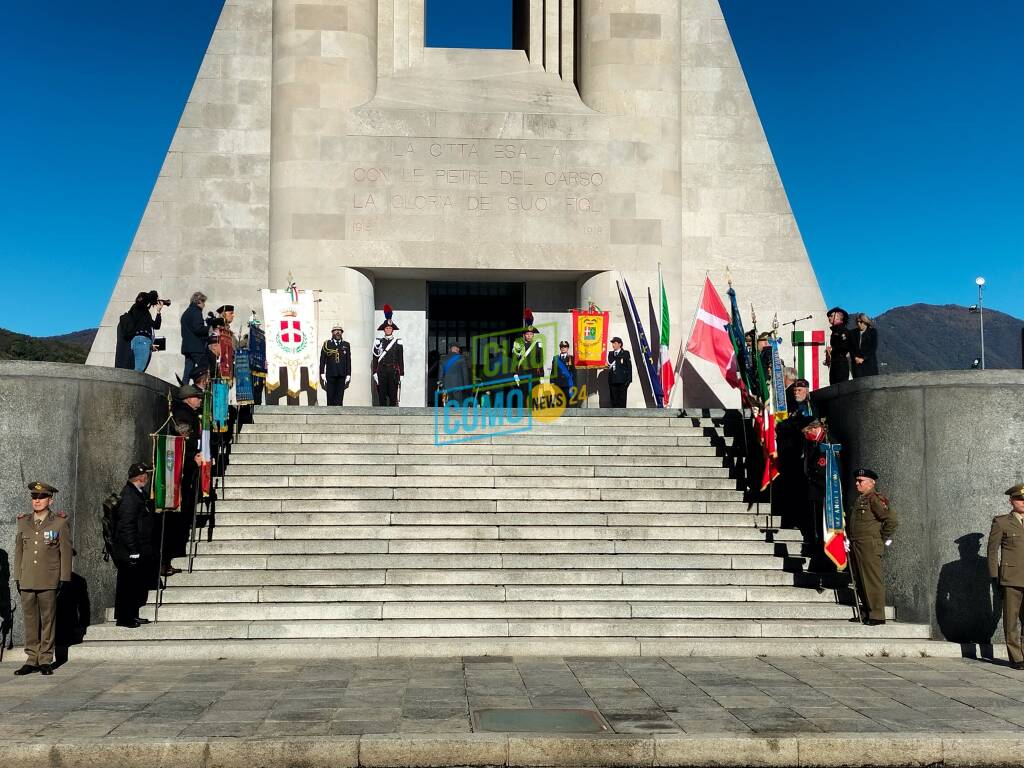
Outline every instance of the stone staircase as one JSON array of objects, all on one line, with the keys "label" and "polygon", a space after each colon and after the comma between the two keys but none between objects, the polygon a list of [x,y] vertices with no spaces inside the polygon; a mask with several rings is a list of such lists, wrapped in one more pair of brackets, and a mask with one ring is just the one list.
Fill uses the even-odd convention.
[{"label": "stone staircase", "polygon": [[[778,521],[744,500],[731,466],[731,439],[723,433],[722,419],[672,410],[569,411],[557,423],[453,445],[436,445],[434,409],[261,407],[235,443],[211,540],[201,542],[193,571],[169,578],[157,622],[132,631],[109,624],[93,627],[75,655],[143,657],[482,655],[890,654],[959,653],[958,646],[929,641],[928,626],[892,622],[878,628],[853,624],[848,589],[822,589],[818,577],[804,572],[799,532],[776,529]],[[142,615],[153,618],[152,603]]]}]

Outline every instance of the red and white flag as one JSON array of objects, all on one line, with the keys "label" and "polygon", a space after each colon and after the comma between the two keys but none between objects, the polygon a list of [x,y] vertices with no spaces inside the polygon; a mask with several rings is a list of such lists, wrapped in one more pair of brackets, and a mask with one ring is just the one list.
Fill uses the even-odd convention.
[{"label": "red and white flag", "polygon": [[728,330],[730,323],[729,313],[709,278],[706,280],[686,351],[703,359],[717,364],[726,380],[734,388],[741,388],[735,351]]}]

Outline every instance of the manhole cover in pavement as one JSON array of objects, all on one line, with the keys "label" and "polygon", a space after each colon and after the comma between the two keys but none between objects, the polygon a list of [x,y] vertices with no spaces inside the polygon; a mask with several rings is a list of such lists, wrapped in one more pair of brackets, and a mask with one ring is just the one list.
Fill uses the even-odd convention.
[{"label": "manhole cover in pavement", "polygon": [[473,731],[506,732],[575,733],[597,733],[611,731],[597,711],[578,709],[532,708],[488,708],[473,711]]}]

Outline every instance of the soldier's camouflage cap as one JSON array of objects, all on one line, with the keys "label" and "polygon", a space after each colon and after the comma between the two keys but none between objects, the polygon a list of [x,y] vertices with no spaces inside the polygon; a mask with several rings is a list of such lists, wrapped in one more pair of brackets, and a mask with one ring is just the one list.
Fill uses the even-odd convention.
[{"label": "soldier's camouflage cap", "polygon": [[57,493],[58,489],[46,483],[38,481],[35,481],[28,483],[27,487],[30,492],[35,493],[46,493],[52,495]]},{"label": "soldier's camouflage cap", "polygon": [[1005,494],[1009,496],[1012,499],[1024,499],[1024,483],[1018,483],[1005,491]]}]

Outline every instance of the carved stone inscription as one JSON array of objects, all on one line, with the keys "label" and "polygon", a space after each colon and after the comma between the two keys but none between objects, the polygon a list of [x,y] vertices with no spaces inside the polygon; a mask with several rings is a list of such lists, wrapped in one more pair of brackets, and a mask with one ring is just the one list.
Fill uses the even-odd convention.
[{"label": "carved stone inscription", "polygon": [[[375,163],[347,163],[348,178],[342,181],[351,194],[349,238],[384,238],[447,239],[479,225],[474,218],[507,219],[508,235],[537,240],[583,237],[600,240],[607,236],[606,211],[607,170],[577,162],[579,152],[558,142],[533,140],[391,138]],[[521,218],[558,219],[564,237],[551,237],[554,228],[544,227],[523,230]],[[441,214],[440,222],[428,227],[407,218],[419,214]]]}]

